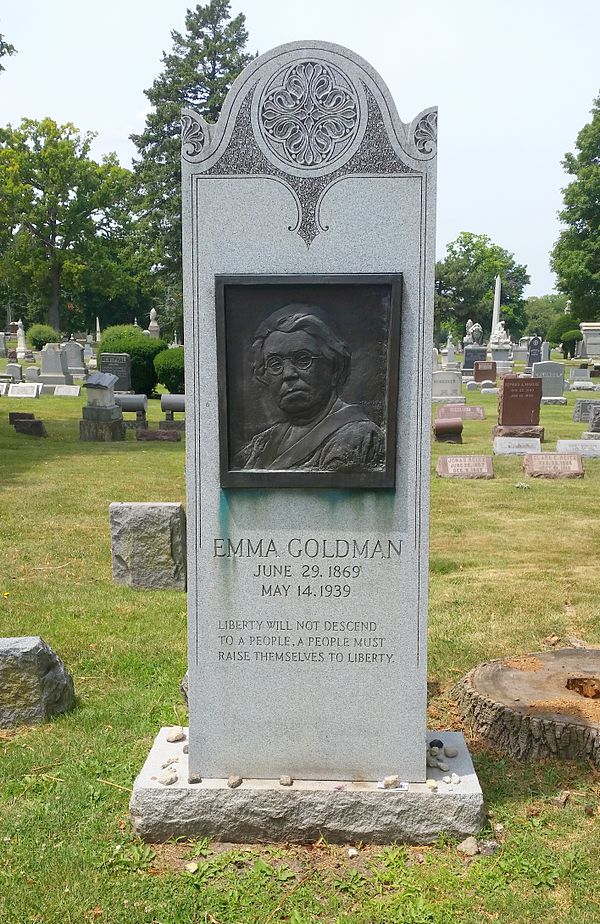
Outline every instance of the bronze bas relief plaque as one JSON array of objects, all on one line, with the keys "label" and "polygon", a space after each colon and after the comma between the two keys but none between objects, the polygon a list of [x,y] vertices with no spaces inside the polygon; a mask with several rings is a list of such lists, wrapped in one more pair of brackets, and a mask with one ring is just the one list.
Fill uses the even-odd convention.
[{"label": "bronze bas relief plaque", "polygon": [[371,274],[320,276],[216,276],[217,349],[219,397],[220,474],[222,487],[284,487],[393,488],[395,484],[396,450],[396,427],[402,276]]}]

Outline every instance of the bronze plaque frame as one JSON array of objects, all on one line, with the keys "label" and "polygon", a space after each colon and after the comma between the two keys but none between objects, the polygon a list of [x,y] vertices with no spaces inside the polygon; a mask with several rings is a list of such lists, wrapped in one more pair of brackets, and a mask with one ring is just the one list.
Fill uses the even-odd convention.
[{"label": "bronze plaque frame", "polygon": [[[220,483],[223,488],[395,488],[397,411],[401,317],[402,274],[363,274],[309,275],[220,275],[215,277],[220,461]],[[341,426],[355,427],[357,440],[367,433],[361,444],[378,445],[378,454],[363,463],[355,455],[352,470],[323,470],[298,463],[288,469],[246,466],[239,461],[250,445],[269,439],[268,434],[286,426],[285,414],[281,407],[273,414],[260,409],[272,398],[263,379],[249,373],[251,356],[257,342],[256,335],[271,318],[299,305],[317,307],[317,317],[325,319],[333,339],[347,349],[350,372],[340,388],[332,383],[332,399],[339,405]],[[286,452],[278,454],[272,466],[286,456]],[[351,420],[353,409],[360,418],[358,422]],[[342,394],[353,402],[349,404],[341,398]],[[265,378],[274,381],[270,371]]]}]

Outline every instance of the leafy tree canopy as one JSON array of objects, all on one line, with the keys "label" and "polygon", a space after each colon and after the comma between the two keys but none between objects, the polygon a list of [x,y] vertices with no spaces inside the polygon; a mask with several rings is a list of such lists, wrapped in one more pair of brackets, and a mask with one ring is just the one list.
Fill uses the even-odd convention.
[{"label": "leafy tree canopy", "polygon": [[501,305],[501,317],[514,340],[520,336],[526,324],[525,303],[523,299],[523,289],[530,281],[526,266],[518,264],[512,254],[493,242],[487,235],[462,232],[454,241],[448,244],[445,258],[436,264],[436,283],[435,304],[436,330],[439,334],[443,329],[462,339],[467,319],[480,323],[487,339],[491,326],[496,275],[500,275],[502,284]]},{"label": "leafy tree canopy", "polygon": [[[108,155],[100,165],[89,156],[93,133],[82,134],[71,124],[59,125],[50,118],[39,121],[23,119],[20,127],[0,129],[0,287],[11,301],[27,305],[25,316],[28,321],[46,320],[56,329],[60,329],[60,313],[68,329],[79,325],[67,323],[70,311],[88,295],[96,296],[97,302],[123,297],[134,288],[137,297],[140,284],[136,278],[140,260],[128,239],[132,235],[131,202],[132,173],[119,166],[115,155]],[[86,326],[90,328],[93,318],[97,305],[90,304]]]},{"label": "leafy tree canopy", "polygon": [[6,70],[2,63],[1,59],[6,56],[10,56],[16,53],[16,50],[14,46],[6,41],[3,35],[0,32],[0,72]]},{"label": "leafy tree canopy", "polygon": [[174,274],[179,293],[181,289],[181,256],[180,127],[181,109],[185,107],[195,109],[209,122],[216,121],[227,93],[234,79],[253,57],[244,51],[248,38],[243,13],[231,18],[229,0],[211,0],[205,5],[199,5],[187,11],[185,22],[186,32],[172,31],[172,52],[163,54],[163,70],[146,94],[152,108],[146,119],[144,132],[131,136],[140,156],[133,166],[141,195],[142,228],[155,265],[164,272]]},{"label": "leafy tree canopy", "polygon": [[525,306],[525,312],[527,321],[524,333],[527,337],[537,334],[546,341],[549,328],[558,319],[564,316],[564,312],[567,301],[566,295],[560,294],[550,294],[542,296],[531,296],[526,299]]},{"label": "leafy tree canopy", "polygon": [[572,300],[574,310],[580,320],[592,320],[600,318],[600,95],[595,101],[591,111],[592,119],[579,133],[576,140],[576,154],[568,153],[563,160],[564,169],[575,179],[563,190],[564,208],[558,215],[566,226],[561,233],[551,255],[551,264],[558,277],[558,288],[569,295]]}]

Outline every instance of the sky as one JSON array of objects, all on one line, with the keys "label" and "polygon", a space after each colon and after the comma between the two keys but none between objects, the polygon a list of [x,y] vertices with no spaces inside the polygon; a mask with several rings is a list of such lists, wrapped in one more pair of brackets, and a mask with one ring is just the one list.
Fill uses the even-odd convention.
[{"label": "sky", "polygon": [[[250,37],[248,50],[262,52],[285,42],[306,39],[331,41],[352,49],[375,67],[389,87],[402,120],[409,123],[420,110],[435,104],[439,107],[437,257],[443,258],[446,244],[463,231],[485,234],[527,266],[531,279],[528,295],[541,295],[554,290],[555,279],[549,268],[549,253],[560,231],[561,190],[569,180],[560,163],[566,152],[571,151],[600,90],[600,0],[424,0],[420,3],[391,0],[358,3],[348,0],[234,0],[231,13],[244,12]],[[17,55],[3,59],[6,69],[0,76],[0,124],[19,124],[21,117],[55,119],[98,134],[92,152],[97,159],[114,150],[124,166],[130,166],[135,150],[127,136],[142,129],[148,104],[144,93],[161,71],[162,52],[171,50],[171,29],[184,30],[185,10],[194,4],[179,0],[0,0],[0,33],[19,50]]]}]

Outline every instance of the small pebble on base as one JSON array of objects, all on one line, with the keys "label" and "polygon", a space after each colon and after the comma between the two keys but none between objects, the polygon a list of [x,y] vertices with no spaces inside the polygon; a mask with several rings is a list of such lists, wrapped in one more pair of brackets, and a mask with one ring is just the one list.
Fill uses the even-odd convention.
[{"label": "small pebble on base", "polygon": [[455,758],[458,753],[458,748],[450,746],[444,746],[444,755],[448,758]]},{"label": "small pebble on base", "polygon": [[173,785],[178,779],[177,773],[171,770],[167,770],[158,777],[158,782],[165,786]]},{"label": "small pebble on base", "polygon": [[279,780],[280,785],[288,787],[293,785],[293,779],[288,775],[282,775]]},{"label": "small pebble on base", "polygon": [[426,780],[426,785],[429,789],[433,791],[437,791],[438,787],[438,782],[435,780],[430,778]]},{"label": "small pebble on base", "polygon": [[185,735],[181,726],[174,726],[169,729],[166,738],[166,740],[171,743],[175,743],[180,741],[185,740]]},{"label": "small pebble on base", "polygon": [[242,784],[243,780],[241,776],[230,776],[227,781],[227,786],[232,789],[238,787]]},{"label": "small pebble on base", "polygon": [[350,859],[353,859],[359,856],[359,852],[356,848],[352,847],[348,849],[347,854]]},{"label": "small pebble on base", "polygon": [[432,739],[429,743],[429,748],[435,747],[441,749],[444,747],[443,741],[439,739]]},{"label": "small pebble on base", "polygon": [[451,780],[453,784],[458,784],[462,781],[459,775],[455,773],[451,773]]},{"label": "small pebble on base", "polygon": [[398,775],[392,775],[384,777],[383,782],[383,789],[390,789],[395,788],[399,785],[400,781]]}]

